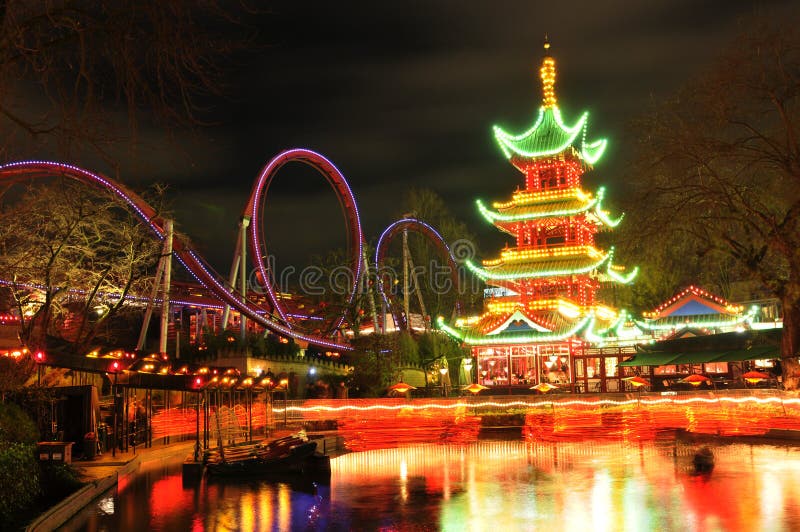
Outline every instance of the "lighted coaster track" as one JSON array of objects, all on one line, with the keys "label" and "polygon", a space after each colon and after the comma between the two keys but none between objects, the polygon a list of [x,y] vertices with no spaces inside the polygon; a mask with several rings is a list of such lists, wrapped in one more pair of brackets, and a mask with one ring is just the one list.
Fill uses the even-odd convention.
[{"label": "lighted coaster track", "polygon": [[[409,231],[422,235],[435,247],[446,260],[452,282],[454,288],[458,289],[459,285],[458,267],[452,251],[442,236],[430,225],[416,218],[408,217],[399,220],[388,226],[380,236],[376,246],[375,259],[375,266],[378,280],[377,284],[380,295],[383,301],[392,313],[396,325],[404,330],[408,330],[408,319],[397,298],[389,298],[386,284],[392,281],[391,276],[386,275],[385,264],[389,246],[395,237]],[[460,313],[460,303],[456,300],[455,314]]]},{"label": "lighted coaster track", "polygon": [[[243,216],[249,219],[249,246],[259,272],[259,281],[266,290],[266,293],[272,307],[286,327],[296,331],[295,326],[280,302],[277,296],[269,261],[264,259],[269,256],[265,245],[264,228],[260,221],[263,217],[268,189],[278,171],[289,162],[301,162],[313,168],[323,175],[336,194],[347,226],[347,245],[350,262],[351,283],[347,306],[351,305],[355,296],[362,269],[363,236],[355,198],[346,180],[339,170],[325,157],[315,152],[304,149],[293,149],[278,154],[262,170],[254,186]],[[343,311],[324,334],[331,334],[340,327],[345,318]]]},{"label": "lighted coaster track", "polygon": [[[347,223],[351,261],[352,287],[350,294],[350,303],[354,297],[361,271],[361,257],[363,237],[355,199],[343,175],[328,159],[313,151],[302,149],[295,149],[281,152],[267,164],[259,175],[243,216],[250,221],[250,247],[254,256],[270,302],[278,316],[274,319],[271,314],[247,300],[241,292],[227,287],[228,283],[191,248],[188,242],[176,236],[172,245],[174,255],[194,278],[226,305],[239,311],[242,315],[276,334],[306,342],[312,345],[340,351],[353,350],[349,345],[332,340],[328,334],[319,335],[307,334],[298,330],[288,318],[279,301],[271,281],[271,273],[264,259],[267,251],[263,243],[263,232],[259,227],[266,191],[278,170],[289,161],[302,162],[322,173],[337,195]],[[138,195],[123,185],[109,178],[69,164],[44,161],[24,161],[0,165],[0,182],[7,183],[59,176],[73,179],[113,193],[132,209],[150,228],[159,239],[164,240],[167,234],[166,220]],[[344,312],[335,321],[334,329],[344,321]]]}]

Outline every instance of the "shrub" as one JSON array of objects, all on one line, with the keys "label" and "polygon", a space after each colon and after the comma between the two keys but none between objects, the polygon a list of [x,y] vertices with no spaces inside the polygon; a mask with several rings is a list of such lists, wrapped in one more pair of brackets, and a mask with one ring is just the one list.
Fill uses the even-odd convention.
[{"label": "shrub", "polygon": [[40,464],[40,475],[42,499],[48,506],[57,503],[79,489],[83,484],[79,479],[77,471],[69,464],[61,462],[44,462]]},{"label": "shrub", "polygon": [[8,403],[0,403],[0,443],[5,442],[11,442],[33,444],[37,442],[39,438],[37,426],[20,407],[14,404]]},{"label": "shrub", "polygon": [[20,511],[29,508],[39,494],[39,466],[35,459],[35,445],[23,443],[5,443],[0,446],[0,523],[6,524],[13,521]]}]

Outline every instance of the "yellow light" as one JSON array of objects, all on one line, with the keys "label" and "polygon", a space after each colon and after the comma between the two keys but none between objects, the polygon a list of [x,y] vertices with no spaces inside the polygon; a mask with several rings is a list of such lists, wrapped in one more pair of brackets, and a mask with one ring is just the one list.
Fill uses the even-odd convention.
[{"label": "yellow light", "polygon": [[558,312],[564,316],[568,318],[574,319],[579,317],[581,313],[580,308],[576,305],[568,301],[560,300],[558,306]]},{"label": "yellow light", "polygon": [[548,56],[544,58],[540,71],[540,74],[542,82],[543,100],[543,107],[548,108],[554,108],[557,104],[554,87],[556,76],[555,60],[551,57]]},{"label": "yellow light", "polygon": [[604,305],[597,305],[595,308],[595,315],[599,318],[606,321],[614,321],[617,317],[617,313],[612,309]]}]

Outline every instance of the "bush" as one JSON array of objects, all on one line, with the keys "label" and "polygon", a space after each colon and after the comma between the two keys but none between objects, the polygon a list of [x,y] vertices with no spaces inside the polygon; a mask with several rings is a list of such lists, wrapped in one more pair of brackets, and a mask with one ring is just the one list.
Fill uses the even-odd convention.
[{"label": "bush", "polygon": [[0,445],[4,442],[10,442],[30,444],[36,443],[39,439],[38,429],[35,424],[20,407],[14,404],[6,403],[0,403]]},{"label": "bush", "polygon": [[0,446],[0,518],[1,528],[14,521],[15,516],[19,518],[19,513],[30,507],[40,493],[39,486],[39,466],[35,459],[35,445],[23,443],[5,443]]},{"label": "bush", "polygon": [[55,462],[44,462],[40,464],[40,473],[41,493],[43,501],[47,506],[57,503],[79,489],[83,484],[79,479],[78,473],[70,464]]}]

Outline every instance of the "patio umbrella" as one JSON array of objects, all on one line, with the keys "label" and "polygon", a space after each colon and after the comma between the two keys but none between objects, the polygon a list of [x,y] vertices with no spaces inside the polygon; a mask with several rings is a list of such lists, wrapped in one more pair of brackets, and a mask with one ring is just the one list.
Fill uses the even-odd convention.
[{"label": "patio umbrella", "polygon": [[681,382],[688,383],[695,387],[697,387],[705,382],[707,383],[712,382],[710,378],[704,375],[700,374],[693,374],[681,380]]},{"label": "patio umbrella", "polygon": [[401,394],[404,394],[410,390],[416,389],[416,387],[403,382],[399,382],[387,388],[390,391],[395,391]]},{"label": "patio umbrella", "polygon": [[488,389],[488,387],[482,385],[477,383],[473,383],[468,386],[465,386],[463,389],[470,392],[474,395],[476,395],[483,390]]},{"label": "patio umbrella", "polygon": [[769,375],[765,373],[757,371],[752,370],[742,374],[742,378],[747,382],[751,384],[755,384],[763,380],[769,380]]},{"label": "patio umbrella", "polygon": [[542,382],[534,386],[530,387],[530,389],[539,391],[541,393],[546,393],[554,389],[558,388],[558,387],[552,384],[544,382]]},{"label": "patio umbrella", "polygon": [[648,380],[642,377],[637,375],[637,376],[623,378],[622,380],[626,381],[633,385],[634,387],[638,389],[644,386],[649,386],[652,384]]}]

